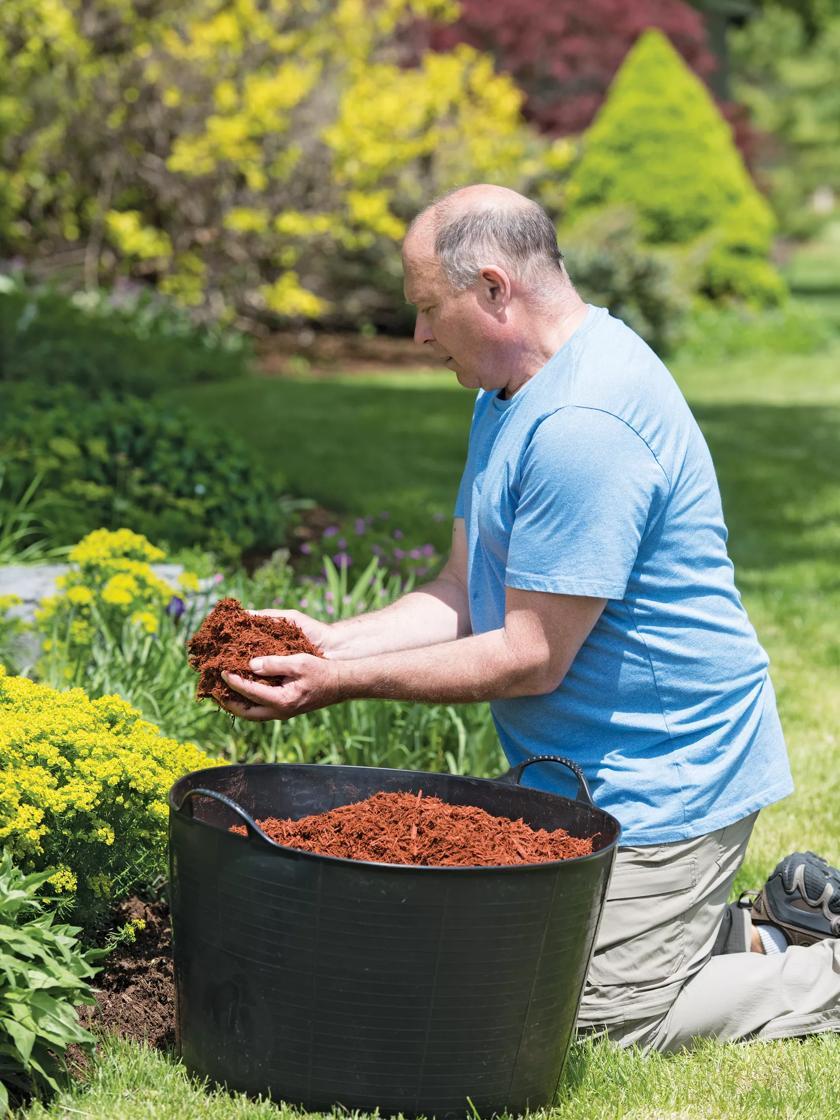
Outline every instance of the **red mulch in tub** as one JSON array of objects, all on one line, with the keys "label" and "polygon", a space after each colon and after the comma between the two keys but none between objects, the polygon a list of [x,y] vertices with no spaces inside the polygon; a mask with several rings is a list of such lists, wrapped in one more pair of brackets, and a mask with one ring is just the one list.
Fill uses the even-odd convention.
[{"label": "red mulch in tub", "polygon": [[[452,805],[432,796],[423,797],[422,791],[416,795],[408,793],[377,793],[366,800],[296,820],[267,818],[257,822],[272,839],[287,846],[316,853],[359,860],[399,864],[435,866],[491,866],[528,864],[573,858],[592,853],[595,837],[577,838],[562,830],[533,829],[522,821],[492,815],[477,807]],[[245,835],[245,826],[236,825],[230,830]]]},{"label": "red mulch in tub", "polygon": [[282,656],[301,653],[322,656],[322,652],[312,644],[297,625],[285,619],[249,614],[235,598],[224,598],[217,603],[188,643],[189,665],[200,674],[195,698],[211,697],[220,703],[234,701],[245,707],[256,706],[230,688],[221,677],[222,671],[229,671],[249,680],[260,680],[270,685],[281,684],[282,677],[257,677],[248,667],[251,659],[258,656]]}]

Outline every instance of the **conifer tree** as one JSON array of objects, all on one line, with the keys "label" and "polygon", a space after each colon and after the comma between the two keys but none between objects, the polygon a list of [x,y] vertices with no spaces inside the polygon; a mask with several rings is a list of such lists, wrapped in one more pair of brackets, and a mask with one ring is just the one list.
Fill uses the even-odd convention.
[{"label": "conifer tree", "polygon": [[753,183],[734,144],[730,128],[717,109],[708,90],[689,69],[662,33],[654,29],[644,32],[628,54],[595,121],[584,136],[582,157],[571,175],[567,196],[571,220],[604,207],[631,207],[635,212],[643,243],[667,246],[695,244],[701,264],[699,286],[711,295],[736,294],[760,303],[777,301],[783,291],[782,281],[767,261],[775,222],[769,206]]}]

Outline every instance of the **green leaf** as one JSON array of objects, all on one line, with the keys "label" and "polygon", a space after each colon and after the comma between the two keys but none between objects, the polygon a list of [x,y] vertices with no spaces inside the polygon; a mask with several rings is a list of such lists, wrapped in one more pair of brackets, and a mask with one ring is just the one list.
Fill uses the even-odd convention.
[{"label": "green leaf", "polygon": [[0,1025],[14,1041],[21,1059],[24,1064],[28,1062],[37,1037],[36,1032],[13,1019],[6,1017],[0,1017]]}]

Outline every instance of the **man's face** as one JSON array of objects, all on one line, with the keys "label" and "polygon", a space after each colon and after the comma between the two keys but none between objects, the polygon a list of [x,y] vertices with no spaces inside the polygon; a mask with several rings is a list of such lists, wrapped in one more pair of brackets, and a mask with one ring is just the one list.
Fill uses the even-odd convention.
[{"label": "man's face", "polygon": [[439,362],[454,371],[460,384],[469,388],[497,389],[504,386],[502,352],[496,320],[483,306],[480,284],[464,291],[456,291],[451,288],[435,257],[427,250],[406,246],[404,252],[405,298],[417,308],[414,339],[434,363]]}]

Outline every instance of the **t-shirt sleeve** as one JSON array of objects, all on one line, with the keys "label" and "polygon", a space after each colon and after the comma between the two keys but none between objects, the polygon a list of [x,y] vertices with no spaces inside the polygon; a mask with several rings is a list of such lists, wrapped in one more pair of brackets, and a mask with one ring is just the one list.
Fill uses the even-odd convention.
[{"label": "t-shirt sleeve", "polygon": [[595,409],[569,405],[550,415],[537,427],[523,455],[518,502],[509,543],[505,583],[512,588],[615,599],[623,598],[647,524],[659,513],[669,490],[668,477],[645,441],[632,428],[614,414]]}]

